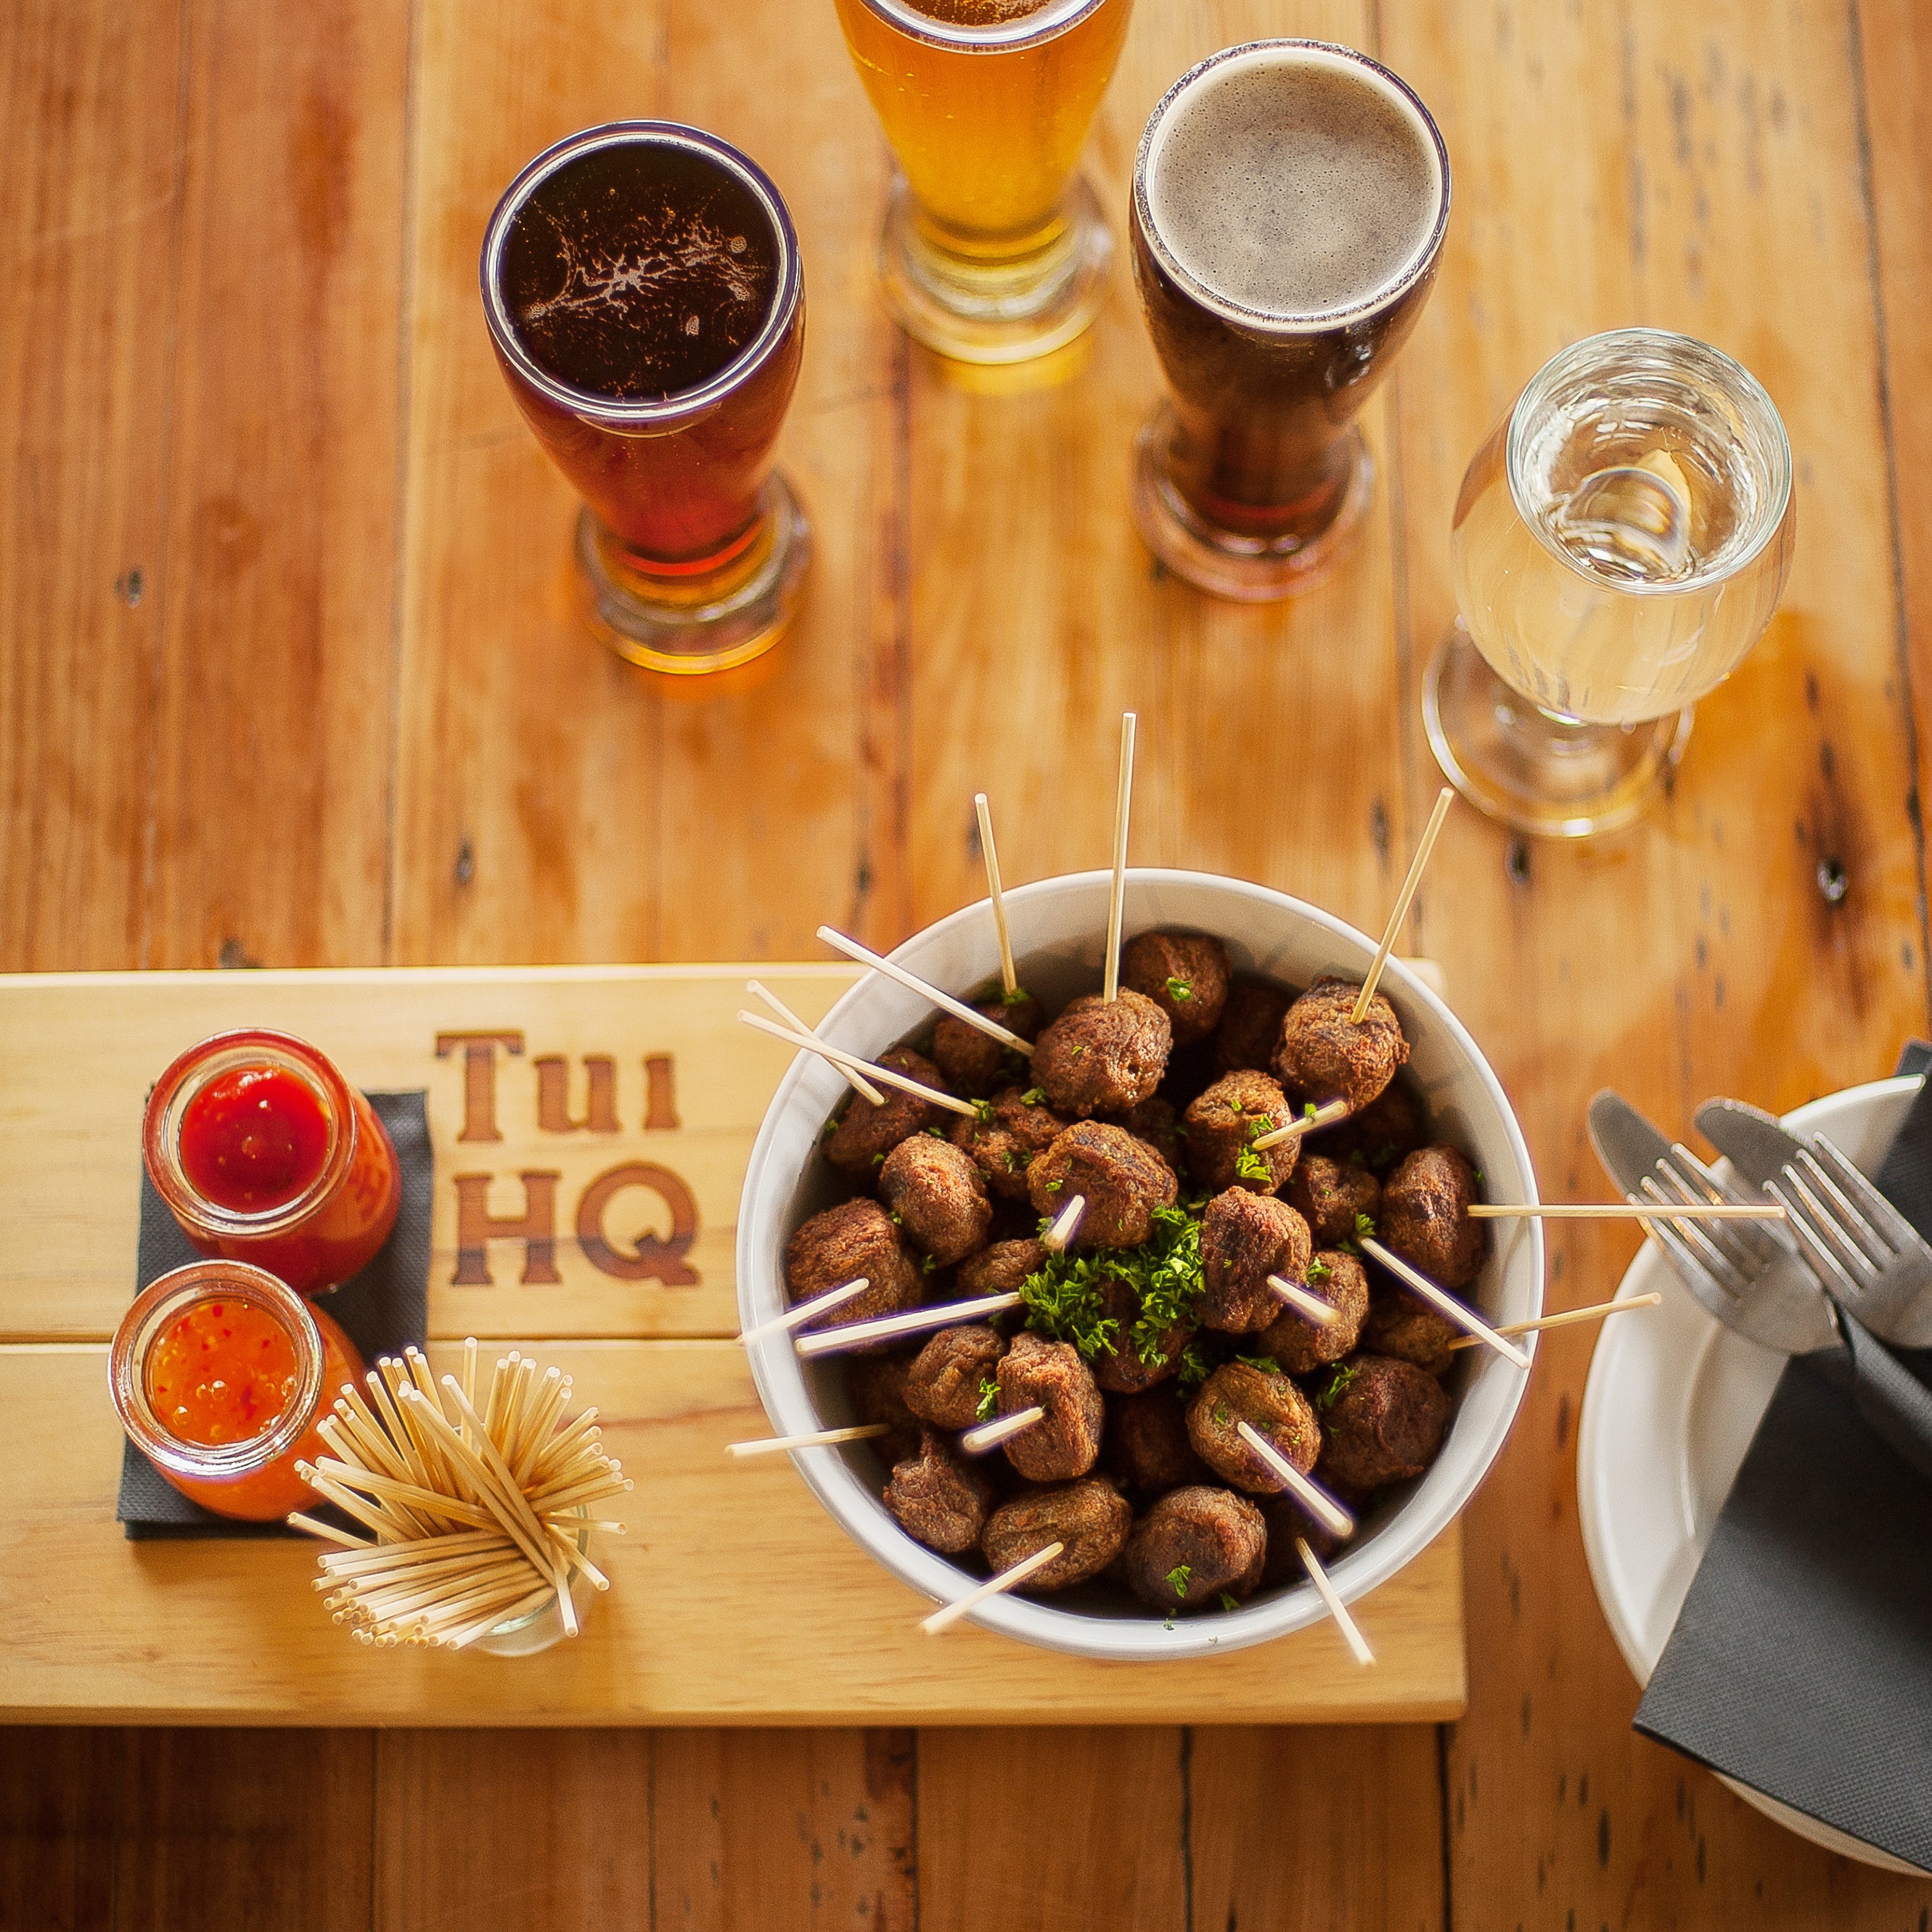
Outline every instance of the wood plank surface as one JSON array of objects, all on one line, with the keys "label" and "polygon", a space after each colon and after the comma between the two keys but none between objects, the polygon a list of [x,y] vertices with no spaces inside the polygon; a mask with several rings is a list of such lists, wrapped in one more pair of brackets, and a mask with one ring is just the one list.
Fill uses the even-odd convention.
[{"label": "wood plank surface", "polygon": [[[939,1642],[918,1628],[931,1603],[890,1577],[817,1505],[786,1459],[728,1462],[726,1442],[769,1433],[742,1350],[730,1342],[600,1341],[541,1345],[538,1359],[561,1366],[598,1410],[604,1443],[638,1486],[614,1512],[629,1529],[598,1552],[613,1587],[592,1604],[582,1637],[513,1664],[486,1655],[394,1651],[373,1658],[334,1626],[309,1587],[318,1552],[307,1539],[126,1541],[112,1516],[121,1460],[118,1422],[101,1400],[105,1351],[89,1344],[0,1347],[0,1479],[11,1500],[0,1534],[0,1598],[10,1634],[0,1658],[0,1721],[479,1725],[922,1724],[1180,1722],[1210,1706],[1253,1721],[1435,1721],[1463,1708],[1460,1534],[1454,1528],[1359,1607],[1379,1665],[1363,1672],[1326,1622],[1269,1645],[1186,1661],[1130,1665],[1060,1657],[965,1625]],[[453,1365],[459,1352],[445,1343],[430,1351],[439,1367]]]}]

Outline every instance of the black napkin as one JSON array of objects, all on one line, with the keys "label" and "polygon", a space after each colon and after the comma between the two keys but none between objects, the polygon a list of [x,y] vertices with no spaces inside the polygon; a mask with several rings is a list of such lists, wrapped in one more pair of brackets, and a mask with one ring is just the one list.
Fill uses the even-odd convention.
[{"label": "black napkin", "polygon": [[[1910,1863],[1932,1870],[1932,1485],[1860,1418],[1844,1351],[1793,1358],[1779,1381],[1634,1719],[1636,1730],[1784,1804]],[[1877,1185],[1923,1234],[1932,1239],[1932,1083],[1916,1096],[1877,1177]],[[1925,1382],[1928,1352],[1891,1352],[1891,1360]]]},{"label": "black napkin", "polygon": [[[383,1246],[363,1270],[317,1303],[341,1326],[367,1362],[425,1341],[434,1179],[425,1090],[366,1095],[394,1145],[401,1175],[401,1201],[395,1222]],[[297,1534],[280,1522],[247,1522],[215,1515],[176,1490],[130,1442],[126,1442],[116,1515],[129,1539],[284,1536]],[[167,1272],[200,1258],[142,1169],[136,1292]]]}]

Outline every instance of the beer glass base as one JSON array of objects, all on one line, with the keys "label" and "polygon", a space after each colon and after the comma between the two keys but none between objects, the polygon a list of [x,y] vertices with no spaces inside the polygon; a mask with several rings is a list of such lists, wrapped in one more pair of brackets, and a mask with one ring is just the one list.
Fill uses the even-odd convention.
[{"label": "beer glass base", "polygon": [[761,490],[760,503],[766,532],[754,547],[750,557],[696,578],[657,580],[626,561],[623,544],[602,526],[586,506],[580,512],[574,536],[580,580],[590,628],[609,649],[631,664],[658,673],[686,676],[725,671],[750,663],[778,643],[796,612],[812,552],[811,528],[798,500],[782,475],[774,472]]},{"label": "beer glass base", "polygon": [[970,364],[997,365],[1026,362],[1061,350],[1090,327],[1104,300],[1114,244],[1096,196],[1083,177],[1070,182],[1060,208],[1061,220],[1050,242],[1016,258],[978,260],[938,248],[922,228],[909,186],[902,176],[894,176],[879,239],[878,272],[882,296],[895,320],[910,337],[948,358]]},{"label": "beer glass base", "polygon": [[1174,574],[1214,596],[1238,602],[1266,602],[1284,600],[1317,584],[1328,576],[1352,549],[1372,493],[1373,463],[1358,428],[1348,429],[1349,474],[1333,518],[1317,532],[1271,538],[1246,536],[1210,524],[1179,494],[1168,472],[1167,454],[1176,426],[1172,407],[1164,404],[1143,428],[1137,440],[1132,490],[1133,518],[1143,540],[1157,559]]},{"label": "beer glass base", "polygon": [[1522,832],[1552,838],[1582,838],[1625,828],[1652,806],[1681,759],[1693,724],[1691,708],[1628,728],[1566,722],[1513,691],[1488,664],[1460,620],[1438,646],[1424,680],[1423,710],[1429,740],[1443,772],[1462,794],[1484,812]]}]

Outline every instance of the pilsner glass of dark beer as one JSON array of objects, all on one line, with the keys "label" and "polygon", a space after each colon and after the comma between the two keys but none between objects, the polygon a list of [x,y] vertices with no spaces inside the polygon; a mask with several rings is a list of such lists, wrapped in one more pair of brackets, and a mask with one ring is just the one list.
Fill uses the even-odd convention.
[{"label": "pilsner glass of dark beer", "polygon": [[1093,190],[1074,171],[1088,126],[1118,63],[1133,0],[836,0],[850,52],[898,162],[880,236],[878,272],[887,305],[907,332],[949,358],[988,365],[1024,362],[1065,346],[1090,326],[1101,303],[1113,244]]},{"label": "pilsner glass of dark beer", "polygon": [[797,500],[772,458],[802,359],[802,279],[796,236],[785,206],[769,178],[743,154],[716,136],[676,123],[614,122],[570,137],[532,160],[508,189],[489,223],[480,258],[483,302],[497,358],[518,406],[547,453],[583,496],[575,544],[592,628],[613,650],[634,664],[674,674],[721,670],[750,662],[778,642],[796,608],[811,553],[810,530]]},{"label": "pilsner glass of dark beer", "polygon": [[1228,48],[1190,70],[1159,103],[1144,130],[1134,175],[1132,218],[1136,280],[1171,396],[1140,436],[1133,490],[1136,524],[1154,554],[1177,573],[1216,595],[1255,602],[1286,597],[1324,576],[1343,550],[1370,499],[1373,469],[1354,418],[1416,322],[1433,280],[1450,205],[1448,158],[1436,124],[1405,83],[1366,56],[1326,43],[1281,39]]}]

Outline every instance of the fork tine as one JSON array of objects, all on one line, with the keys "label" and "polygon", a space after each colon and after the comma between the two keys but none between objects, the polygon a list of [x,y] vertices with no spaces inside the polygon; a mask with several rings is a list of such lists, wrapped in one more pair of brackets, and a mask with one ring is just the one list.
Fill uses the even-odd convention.
[{"label": "fork tine", "polygon": [[[1750,1276],[1711,1239],[1711,1224],[1698,1221],[1671,1223],[1678,1241],[1706,1273],[1720,1284],[1734,1299],[1742,1296],[1748,1289]],[[1660,1161],[1654,1178],[1646,1177],[1643,1185],[1647,1196],[1661,1204],[1666,1213],[1670,1205],[1698,1204],[1702,1196],[1682,1175]]]},{"label": "fork tine", "polygon": [[[1704,1224],[1707,1236],[1728,1256],[1748,1279],[1770,1266],[1792,1250],[1778,1242],[1770,1224],[1756,1222],[1726,1222]],[[1673,1144],[1666,1156],[1678,1172],[1705,1190],[1704,1197],[1712,1202],[1742,1204],[1757,1204],[1735,1186],[1723,1181],[1682,1144]]]},{"label": "fork tine", "polygon": [[1814,1136],[1812,1146],[1818,1162],[1856,1203],[1868,1222],[1894,1253],[1911,1252],[1918,1238],[1916,1228],[1827,1136]]},{"label": "fork tine", "polygon": [[1788,1164],[1784,1172],[1794,1192],[1804,1202],[1813,1228],[1840,1258],[1848,1274],[1857,1282],[1859,1292],[1868,1292],[1877,1284],[1880,1272],[1859,1246],[1853,1230],[1840,1220],[1832,1204],[1822,1199],[1810,1184],[1810,1177],[1801,1163],[1802,1156]]},{"label": "fork tine", "polygon": [[1814,1191],[1835,1221],[1842,1234],[1857,1250],[1861,1259],[1875,1270],[1892,1258],[1892,1250],[1838,1184],[1810,1150],[1802,1152],[1794,1162],[1814,1184]]},{"label": "fork tine", "polygon": [[1681,1279],[1712,1314],[1720,1320],[1726,1319],[1726,1311],[1738,1298],[1684,1244],[1680,1230],[1682,1225],[1664,1218],[1671,1204],[1648,1176],[1642,1180],[1642,1200],[1634,1196],[1629,1197],[1637,1204],[1644,1205],[1644,1198],[1660,1204],[1660,1218],[1644,1221],[1645,1230],[1664,1251]]},{"label": "fork tine", "polygon": [[1766,1191],[1786,1208],[1790,1226],[1813,1271],[1828,1292],[1847,1304],[1856,1304],[1862,1291],[1848,1275],[1832,1250],[1822,1242],[1808,1210],[1781,1178],[1774,1178],[1765,1182]]}]

